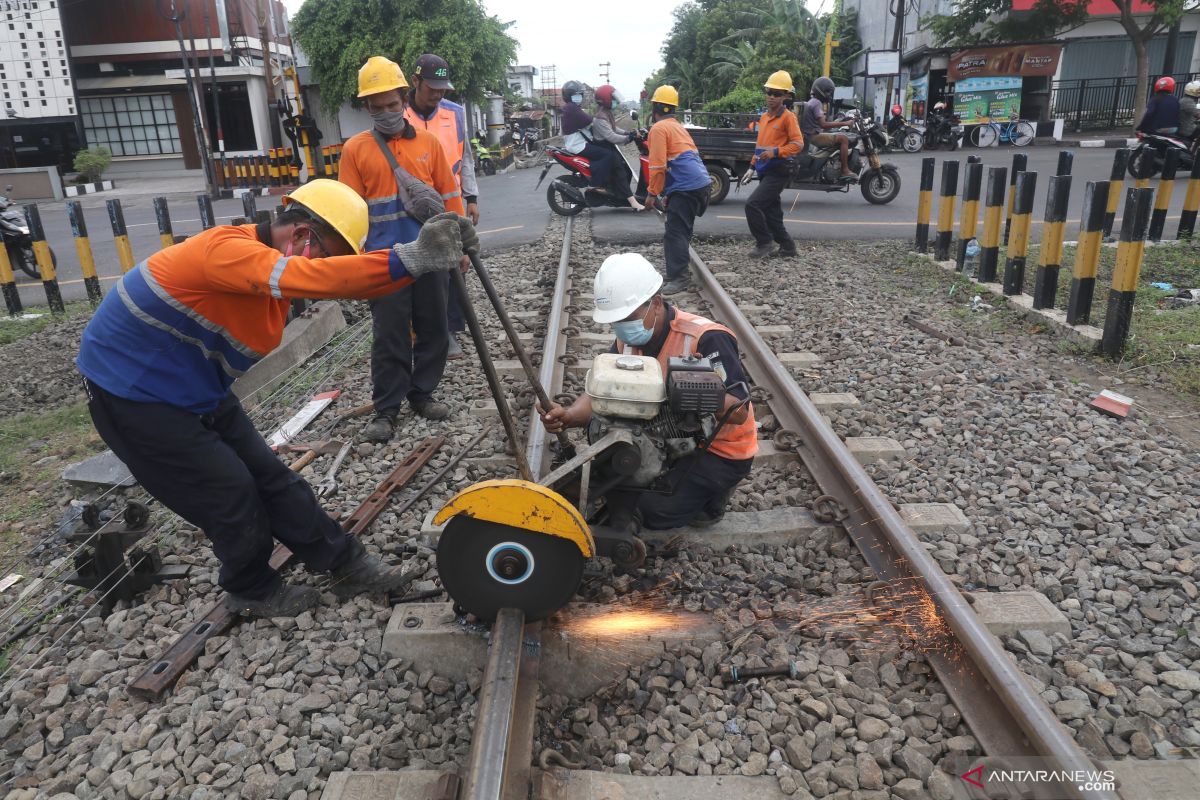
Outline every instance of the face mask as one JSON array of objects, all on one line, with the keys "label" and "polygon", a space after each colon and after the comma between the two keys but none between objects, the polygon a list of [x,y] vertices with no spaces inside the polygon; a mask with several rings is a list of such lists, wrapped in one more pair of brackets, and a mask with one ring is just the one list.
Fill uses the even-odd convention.
[{"label": "face mask", "polygon": [[623,342],[632,346],[641,346],[647,344],[653,336],[655,329],[645,327],[645,319],[619,321],[612,324],[615,336]]},{"label": "face mask", "polygon": [[572,95],[571,100],[573,103],[580,104],[583,100],[583,95],[579,94],[574,94],[576,95]]},{"label": "face mask", "polygon": [[371,113],[375,129],[385,136],[393,136],[399,133],[404,129],[405,123],[403,112],[380,111]]},{"label": "face mask", "polygon": [[[311,250],[311,240],[306,240],[304,248],[300,255],[303,258],[308,258]],[[293,255],[294,247],[290,241],[288,247],[285,253],[285,257],[290,257]]]}]

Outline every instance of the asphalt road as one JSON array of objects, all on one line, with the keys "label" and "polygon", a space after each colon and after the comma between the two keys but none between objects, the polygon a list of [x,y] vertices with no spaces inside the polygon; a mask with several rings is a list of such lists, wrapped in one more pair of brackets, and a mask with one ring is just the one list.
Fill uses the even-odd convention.
[{"label": "asphalt road", "polygon": [[[867,204],[856,186],[846,194],[788,190],[783,194],[786,225],[797,239],[821,240],[909,238],[914,232],[922,154],[896,153],[884,158],[899,168],[903,185],[899,196],[886,207]],[[481,238],[485,251],[517,246],[537,239],[544,231],[550,214],[545,198],[546,184],[535,190],[541,167],[480,178]],[[160,247],[152,203],[154,192],[167,196],[175,233],[188,235],[201,230],[194,190],[172,191],[173,185],[140,186],[131,181],[115,194],[121,198],[135,260],[145,259]],[[39,204],[48,240],[57,255],[61,290],[68,301],[87,297],[64,203]],[[593,213],[592,232],[597,240],[617,243],[651,241],[661,237],[662,225],[657,216],[615,209],[600,209]],[[121,275],[104,202],[115,193],[103,193],[82,198],[98,272],[105,293]],[[1114,151],[1105,149],[1076,149],[1067,236],[1072,239],[1077,229],[1085,181],[1108,179]],[[696,236],[748,236],[743,206],[754,185],[737,191],[732,190],[726,200],[710,208],[696,223]],[[1043,213],[1048,179],[1056,167],[1058,149],[1043,146],[1026,148],[1030,169],[1039,173],[1034,218],[1039,221]],[[940,161],[949,155],[964,162],[967,155],[981,154],[985,165],[1011,166],[1012,147],[980,151],[970,148],[953,154],[933,153]],[[45,304],[41,283],[18,275],[23,303],[30,306]],[[240,199],[218,201],[213,207],[221,223],[243,214]],[[1183,200],[1185,181],[1177,181],[1167,225],[1167,235],[1172,236]],[[271,208],[279,201],[277,197],[258,198],[258,208]],[[194,179],[186,179],[177,189],[195,187]],[[1040,235],[1040,224],[1033,225],[1034,240]],[[556,165],[547,179],[563,172]]]}]

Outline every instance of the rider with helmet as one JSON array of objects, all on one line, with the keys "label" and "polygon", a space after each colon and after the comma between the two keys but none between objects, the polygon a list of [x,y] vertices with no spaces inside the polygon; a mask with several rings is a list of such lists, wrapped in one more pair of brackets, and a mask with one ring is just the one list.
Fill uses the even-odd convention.
[{"label": "rider with helmet", "polygon": [[1178,132],[1180,120],[1180,101],[1174,96],[1175,80],[1169,76],[1163,76],[1154,82],[1154,94],[1148,102],[1143,117],[1136,130],[1148,133],[1174,135]]},{"label": "rider with helmet", "polygon": [[614,150],[595,145],[592,129],[593,117],[585,112],[581,107],[584,97],[584,85],[577,80],[569,80],[562,86],[562,95],[564,102],[562,110],[562,128],[564,136],[563,150],[573,154],[581,155],[589,160],[591,173],[588,192],[603,191],[607,185],[613,162],[617,155]]},{"label": "rider with helmet", "polygon": [[841,133],[833,134],[823,132],[827,129],[835,129],[841,127],[844,123],[826,121],[825,116],[824,105],[832,101],[835,86],[831,78],[822,76],[814,81],[811,90],[811,98],[805,103],[800,116],[800,129],[806,141],[821,147],[837,146],[840,150],[841,168],[841,180],[850,181],[857,177],[849,167],[849,138]]},{"label": "rider with helmet", "polygon": [[1180,101],[1179,130],[1179,136],[1185,138],[1194,138],[1197,128],[1197,99],[1200,95],[1200,81],[1194,80],[1184,86],[1184,96]]},{"label": "rider with helmet", "polygon": [[[788,72],[780,70],[770,75],[765,84],[767,111],[760,116],[754,154],[750,167],[759,175],[759,184],[746,203],[745,216],[756,246],[751,255],[755,258],[780,257],[794,257],[797,253],[795,243],[785,228],[780,198],[790,179],[792,158],[802,150],[804,141],[795,116],[784,107],[784,100],[795,91],[792,79]],[[742,180],[749,180],[749,170]]]},{"label": "rider with helmet", "polygon": [[[608,145],[616,146],[626,144],[634,140],[637,136],[636,132],[627,132],[617,127],[613,111],[613,106],[622,102],[621,95],[613,86],[606,84],[595,89],[594,96],[598,109],[592,120],[591,130],[596,144],[607,148]],[[642,209],[641,203],[630,193],[626,191],[626,199],[630,206],[638,210]],[[618,152],[614,158],[622,158]],[[614,161],[614,165],[619,166],[620,162]]]},{"label": "rider with helmet", "polygon": [[903,107],[899,104],[894,104],[891,108],[891,115],[886,124],[886,130],[889,136],[894,142],[905,129],[907,124],[903,113]]}]

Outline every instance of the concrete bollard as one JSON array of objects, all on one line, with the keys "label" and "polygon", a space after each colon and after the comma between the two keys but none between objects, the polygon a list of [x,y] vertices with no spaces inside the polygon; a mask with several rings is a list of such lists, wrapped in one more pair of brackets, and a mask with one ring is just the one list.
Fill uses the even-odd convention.
[{"label": "concrete bollard", "polygon": [[202,229],[207,230],[216,226],[216,219],[211,200],[207,195],[198,195],[197,200],[201,225]]},{"label": "concrete bollard", "polygon": [[1118,148],[1115,152],[1110,175],[1108,196],[1103,226],[1103,237],[1107,238],[1111,235],[1119,202],[1124,191],[1124,185],[1131,150],[1127,148]]},{"label": "concrete bollard", "polygon": [[1152,190],[1134,188],[1127,192],[1117,253],[1116,264],[1109,293],[1101,347],[1101,352],[1114,359],[1119,358],[1124,350],[1130,328],[1138,283],[1145,247],[1145,242],[1153,195]]},{"label": "concrete bollard", "polygon": [[54,257],[46,240],[38,206],[30,204],[23,207],[32,242],[32,246],[49,307],[52,313],[66,313],[56,274]]},{"label": "concrete bollard", "polygon": [[932,207],[933,188],[936,166],[936,158],[932,157],[922,159],[922,166],[920,182],[916,232],[916,250],[921,253],[929,252],[929,229]]},{"label": "concrete bollard", "polygon": [[119,263],[123,273],[129,272],[135,265],[134,259],[121,204],[119,199],[110,199],[106,203],[110,223],[112,230]]},{"label": "concrete bollard", "polygon": [[93,307],[99,304],[102,299],[102,292],[96,269],[93,250],[91,246],[81,203],[77,201],[67,202],[68,215],[86,289],[89,300]]},{"label": "concrete bollard", "polygon": [[990,283],[995,282],[998,269],[998,263],[1001,221],[1004,212],[1005,188],[1007,177],[1007,167],[989,167],[988,172],[985,199],[984,226],[980,242],[981,246],[979,272],[977,278],[980,282]]},{"label": "concrete bollard", "polygon": [[959,162],[951,160],[943,160],[942,165],[940,199],[934,256],[935,260],[944,261],[950,258],[950,249],[953,232],[953,220],[958,181]]},{"label": "concrete bollard", "polygon": [[1029,241],[1031,219],[1037,176],[1036,172],[1020,172],[1017,177],[1013,207],[1011,235],[1007,250],[1007,256],[1003,279],[1003,291],[1005,295],[1017,295],[1023,293],[1025,268]]},{"label": "concrete bollard", "polygon": [[1168,210],[1172,195],[1178,166],[1179,151],[1172,149],[1167,152],[1164,161],[1164,165],[1158,186],[1149,227],[1149,240],[1157,242],[1161,240]]},{"label": "concrete bollard", "polygon": [[7,248],[0,246],[0,291],[3,295],[6,308],[10,316],[18,316],[23,313],[23,307],[16,284],[12,265],[8,255]]},{"label": "concrete bollard", "polygon": [[1066,176],[1071,175],[1073,166],[1074,151],[1070,150],[1063,150],[1058,152],[1058,157],[1055,174],[1057,176]]},{"label": "concrete bollard", "polygon": [[1109,202],[1110,182],[1087,182],[1085,193],[1072,280],[1066,313],[1067,323],[1071,325],[1086,324],[1090,321],[1090,314],[1102,243],[1104,222]]},{"label": "concrete bollard", "polygon": [[1019,173],[1026,171],[1027,167],[1028,157],[1025,153],[1018,153],[1013,156],[1010,178],[1010,182],[1003,242],[1006,247],[1009,242],[1016,191],[1017,177]]},{"label": "concrete bollard", "polygon": [[959,237],[956,258],[956,269],[961,272],[965,269],[967,247],[970,241],[975,238],[978,218],[978,213],[982,184],[983,166],[981,161],[967,163],[966,175],[963,193],[963,203],[959,223]]},{"label": "concrete bollard", "polygon": [[154,197],[152,202],[155,213],[156,221],[160,238],[161,247],[164,249],[174,245],[174,238],[167,200],[164,196]]},{"label": "concrete bollard", "polygon": [[1063,249],[1064,233],[1071,183],[1071,175],[1053,175],[1049,182],[1038,266],[1035,275],[1033,297],[1033,309],[1054,308]]},{"label": "concrete bollard", "polygon": [[1188,182],[1177,234],[1177,239],[1184,239],[1193,237],[1198,208],[1200,210],[1200,158],[1195,158]]}]

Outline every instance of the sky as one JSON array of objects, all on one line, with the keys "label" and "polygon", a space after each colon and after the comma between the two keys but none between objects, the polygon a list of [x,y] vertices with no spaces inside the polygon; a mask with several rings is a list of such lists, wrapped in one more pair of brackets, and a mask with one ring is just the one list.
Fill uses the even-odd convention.
[{"label": "sky", "polygon": [[[557,85],[573,78],[595,86],[602,84],[600,63],[611,62],[610,82],[628,99],[637,99],[644,81],[661,65],[660,49],[673,23],[672,11],[682,0],[558,0],[552,4],[531,0],[481,0],[488,13],[515,24],[508,31],[518,42],[518,64],[535,66],[540,70],[545,65],[555,64]],[[283,0],[285,6],[294,14],[305,0]]]}]

